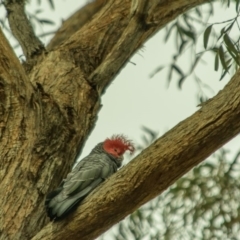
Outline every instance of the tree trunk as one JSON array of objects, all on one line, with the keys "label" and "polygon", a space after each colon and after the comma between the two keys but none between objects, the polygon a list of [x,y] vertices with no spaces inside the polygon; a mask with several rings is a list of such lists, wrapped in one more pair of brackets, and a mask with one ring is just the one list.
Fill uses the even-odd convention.
[{"label": "tree trunk", "polygon": [[[164,0],[110,0],[108,1],[95,1],[99,5],[90,13],[89,20],[79,25],[79,30],[74,33],[70,32],[50,46],[51,51],[38,53],[33,61],[28,61],[23,68],[2,34],[0,36],[0,93],[1,149],[0,178],[2,185],[0,192],[1,199],[0,204],[0,239],[93,239],[102,233],[146,202],[158,195],[180,177],[240,132],[240,96],[239,71],[222,92],[202,107],[199,111],[167,133],[141,154],[133,161],[110,178],[88,197],[77,211],[61,222],[47,224],[48,220],[44,210],[44,199],[47,192],[57,186],[70,170],[76,157],[90,132],[93,128],[101,105],[100,100],[101,95],[130,57],[149,37],[183,12],[209,1],[205,0],[178,0],[174,1]],[[29,57],[34,55],[30,50]]]}]

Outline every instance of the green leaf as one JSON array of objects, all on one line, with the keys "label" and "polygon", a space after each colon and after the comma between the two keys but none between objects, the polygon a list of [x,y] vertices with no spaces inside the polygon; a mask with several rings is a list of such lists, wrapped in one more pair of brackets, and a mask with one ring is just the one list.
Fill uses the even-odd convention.
[{"label": "green leaf", "polygon": [[187,76],[184,76],[180,78],[178,82],[178,86],[180,90],[182,87],[182,85],[186,77]]},{"label": "green leaf", "polygon": [[219,49],[216,47],[214,47],[210,50],[213,51],[214,53],[218,53]]},{"label": "green leaf", "polygon": [[186,13],[184,14],[183,15],[183,19],[189,30],[193,30],[193,26],[192,25],[193,23],[191,19],[189,19],[189,15]]},{"label": "green leaf", "polygon": [[181,54],[184,48],[188,41],[184,40],[182,40],[182,41],[179,48],[179,54]]},{"label": "green leaf", "polygon": [[43,10],[41,9],[37,9],[35,12],[35,14],[38,14],[43,12]]},{"label": "green leaf", "polygon": [[236,3],[236,12],[238,13],[239,12],[239,8],[240,0],[237,0]]},{"label": "green leaf", "polygon": [[52,0],[48,0],[49,3],[51,8],[54,10],[55,9],[54,2]]},{"label": "green leaf", "polygon": [[196,57],[194,62],[191,68],[190,72],[192,73],[197,65],[199,61],[201,58],[202,54],[200,55],[199,55]]},{"label": "green leaf", "polygon": [[181,70],[177,65],[173,64],[172,63],[172,67],[179,75],[184,76],[183,72]]},{"label": "green leaf", "polygon": [[223,73],[221,76],[220,81],[223,79],[228,72],[228,71],[231,66],[231,64]]},{"label": "green leaf", "polygon": [[168,78],[169,83],[171,81],[172,77],[173,68],[171,64],[169,71]]},{"label": "green leaf", "polygon": [[164,66],[158,66],[150,75],[149,77],[152,78],[153,77],[163,69],[166,67]]},{"label": "green leaf", "polygon": [[202,18],[200,17],[202,17],[202,13],[200,9],[197,7],[195,9],[196,14],[197,12],[198,17]]},{"label": "green leaf", "polygon": [[225,27],[221,29],[221,33],[217,40],[218,41],[223,35],[231,30],[234,24],[234,20],[231,24],[230,23],[228,27]]},{"label": "green leaf", "polygon": [[238,50],[237,50],[232,42],[232,41],[229,36],[228,34],[225,34],[223,38],[226,45],[231,51],[235,53],[236,57],[238,54]]},{"label": "green leaf", "polygon": [[193,31],[187,30],[181,27],[179,28],[181,28],[181,32],[189,38],[193,40],[193,42],[197,42],[196,41],[195,33]]},{"label": "green leaf", "polygon": [[166,43],[172,31],[176,26],[176,23],[175,23],[171,25],[169,29],[167,29],[167,33],[164,40]]},{"label": "green leaf", "polygon": [[236,21],[232,21],[231,25],[230,23],[229,26],[225,29],[225,33],[229,32],[232,28],[235,22]]},{"label": "green leaf", "polygon": [[225,60],[226,64],[228,67],[228,69],[231,62],[232,62],[232,58],[228,58],[230,59]]},{"label": "green leaf", "polygon": [[211,25],[207,27],[204,33],[203,39],[204,43],[204,47],[206,50],[207,47],[209,38],[211,31],[213,25]]},{"label": "green leaf", "polygon": [[222,46],[220,46],[219,49],[219,55],[221,63],[225,71],[226,69],[227,71],[227,64],[226,64],[224,51]]},{"label": "green leaf", "polygon": [[219,67],[219,56],[218,51],[215,56],[214,69],[216,71],[218,71]]},{"label": "green leaf", "polygon": [[53,21],[45,19],[38,19],[39,22],[43,24],[54,25],[55,23]]},{"label": "green leaf", "polygon": [[237,64],[238,65],[240,66],[240,64],[238,56],[235,56],[231,50],[227,47],[227,49],[229,53]]}]

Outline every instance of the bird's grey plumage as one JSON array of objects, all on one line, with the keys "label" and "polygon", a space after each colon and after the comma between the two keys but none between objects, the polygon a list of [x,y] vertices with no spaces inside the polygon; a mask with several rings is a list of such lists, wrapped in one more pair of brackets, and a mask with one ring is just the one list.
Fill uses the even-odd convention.
[{"label": "bird's grey plumage", "polygon": [[47,195],[45,203],[48,215],[52,221],[52,218],[56,220],[61,218],[68,214],[75,206],[95,188],[108,177],[117,171],[117,168],[121,166],[122,159],[117,159],[112,156],[104,151],[102,147],[102,142],[95,147],[89,155],[79,162],[73,170],[67,176],[67,177],[56,190]]}]

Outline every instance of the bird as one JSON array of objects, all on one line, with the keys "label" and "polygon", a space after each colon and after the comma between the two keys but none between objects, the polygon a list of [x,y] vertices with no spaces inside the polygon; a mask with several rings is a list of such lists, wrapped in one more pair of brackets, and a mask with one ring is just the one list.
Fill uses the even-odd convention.
[{"label": "bird", "polygon": [[107,178],[116,172],[121,167],[123,160],[123,154],[127,151],[133,153],[135,149],[133,143],[125,135],[118,134],[106,139],[102,142],[98,143],[92,150],[88,156],[79,161],[79,162],[55,190],[47,194],[45,201],[45,206],[47,214],[51,221],[55,221],[60,220],[64,218],[71,212],[76,209],[79,204],[87,195]]}]

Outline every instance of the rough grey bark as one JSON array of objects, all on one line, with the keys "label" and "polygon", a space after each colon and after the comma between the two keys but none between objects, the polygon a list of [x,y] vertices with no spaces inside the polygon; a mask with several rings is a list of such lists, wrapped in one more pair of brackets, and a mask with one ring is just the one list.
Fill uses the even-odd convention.
[{"label": "rough grey bark", "polygon": [[33,30],[33,28],[26,15],[24,9],[25,4],[26,0],[4,0],[3,3],[7,11],[9,25],[14,36],[18,41],[22,48],[24,54],[27,60],[33,59],[32,58],[36,55],[40,55],[43,51],[44,53],[45,49],[42,43],[36,36]]},{"label": "rough grey bark", "polygon": [[47,47],[48,50],[52,50],[52,49],[57,47],[58,46],[63,42],[69,38],[77,31],[89,21],[93,18],[94,14],[98,12],[104,5],[106,2],[106,0],[96,0],[87,4],[82,8],[80,9],[65,21],[63,22],[61,27],[58,30],[54,36],[49,43]]},{"label": "rough grey bark", "polygon": [[139,0],[109,0],[89,21],[59,46],[53,50],[37,58],[37,64],[29,68],[29,72],[25,72],[4,37],[0,34],[0,84],[1,112],[0,116],[1,130],[0,146],[1,158],[0,167],[1,195],[0,208],[0,239],[72,239],[91,239],[99,235],[147,201],[159,194],[183,174],[240,132],[239,119],[239,72],[228,86],[214,99],[206,104],[194,115],[167,133],[132,162],[112,177],[85,201],[78,211],[65,221],[46,225],[48,220],[44,211],[44,198],[47,192],[57,186],[73,165],[75,158],[85,140],[94,126],[100,106],[101,95],[130,57],[152,35],[180,14],[208,0],[179,0],[175,1]]}]

